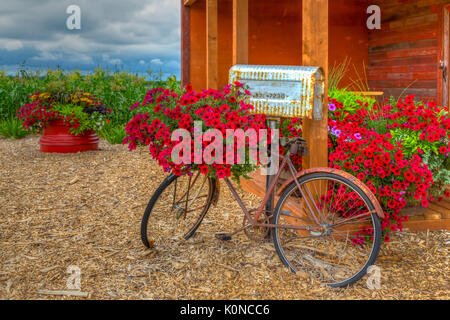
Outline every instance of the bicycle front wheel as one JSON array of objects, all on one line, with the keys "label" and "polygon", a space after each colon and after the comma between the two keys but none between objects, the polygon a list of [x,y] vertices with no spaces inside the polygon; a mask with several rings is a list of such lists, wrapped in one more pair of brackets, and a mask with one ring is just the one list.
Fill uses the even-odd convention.
[{"label": "bicycle front wheel", "polygon": [[373,264],[379,252],[381,240],[381,226],[374,204],[361,188],[345,177],[336,173],[320,172],[304,176],[295,181],[287,187],[278,202],[274,214],[273,220],[276,225],[295,226],[299,228],[275,228],[273,239],[276,250],[283,263],[295,273],[300,270],[308,274],[315,279],[334,287],[341,287],[349,285],[357,281],[367,273],[367,269]]},{"label": "bicycle front wheel", "polygon": [[142,219],[141,228],[141,238],[144,245],[149,248],[169,246],[176,242],[187,240],[193,236],[200,225],[212,202],[215,190],[215,181],[209,177],[196,172],[191,176],[177,176],[173,174],[167,177],[155,192],[149,202]]}]

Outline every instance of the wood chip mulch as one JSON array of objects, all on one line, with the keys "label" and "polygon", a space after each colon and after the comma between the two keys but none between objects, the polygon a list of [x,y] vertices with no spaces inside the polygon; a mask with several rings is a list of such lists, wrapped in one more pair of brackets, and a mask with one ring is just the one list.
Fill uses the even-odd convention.
[{"label": "wood chip mulch", "polygon": [[[261,243],[250,241],[241,233],[228,243],[213,238],[215,233],[232,231],[242,224],[242,215],[224,184],[219,202],[208,214],[195,237],[187,242],[173,247],[171,251],[155,253],[141,245],[139,230],[141,218],[146,205],[153,192],[165,176],[145,149],[129,152],[125,146],[112,146],[102,140],[100,151],[74,154],[45,154],[39,152],[38,136],[30,136],[22,140],[0,140],[0,299],[448,299],[450,295],[450,272],[449,261],[450,233],[445,231],[422,232],[414,233],[407,231],[393,235],[390,243],[383,245],[376,265],[381,268],[381,289],[371,291],[367,286],[365,277],[355,285],[344,289],[336,289],[325,287],[313,281],[306,274],[292,275],[281,263],[271,242]],[[77,266],[81,272],[81,293],[67,292],[68,266]],[[256,202],[253,196],[244,193],[245,201]]]}]

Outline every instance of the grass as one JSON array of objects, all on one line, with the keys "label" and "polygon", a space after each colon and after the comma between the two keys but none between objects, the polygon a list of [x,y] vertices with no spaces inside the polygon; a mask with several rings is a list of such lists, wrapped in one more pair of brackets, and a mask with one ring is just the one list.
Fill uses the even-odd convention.
[{"label": "grass", "polygon": [[328,83],[330,91],[339,89],[343,89],[340,85],[340,84],[342,80],[345,76],[347,74],[351,59],[347,57],[345,57],[344,61],[341,63],[334,62],[336,63],[330,68],[329,75]]},{"label": "grass", "polygon": [[22,121],[16,118],[11,117],[11,118],[6,119],[0,121],[0,136],[2,136],[6,138],[11,138],[20,139],[24,137],[29,133],[23,129],[22,125]]},{"label": "grass", "polygon": [[123,141],[126,135],[125,129],[125,125],[115,125],[107,124],[99,133],[101,137],[108,141],[111,144],[122,144]]},{"label": "grass", "polygon": [[0,119],[15,117],[17,109],[29,101],[28,96],[38,91],[43,92],[51,83],[66,82],[69,91],[81,90],[92,94],[101,99],[104,105],[113,110],[112,120],[117,123],[127,123],[130,119],[130,114],[129,109],[132,104],[144,98],[147,91],[155,87],[174,87],[180,84],[173,76],[166,81],[156,78],[150,82],[144,77],[122,71],[112,71],[99,68],[87,75],[83,75],[78,71],[67,72],[60,70],[52,70],[50,69],[45,72],[39,71],[33,72],[22,69],[16,75],[12,76],[7,75],[5,71],[0,71]]}]

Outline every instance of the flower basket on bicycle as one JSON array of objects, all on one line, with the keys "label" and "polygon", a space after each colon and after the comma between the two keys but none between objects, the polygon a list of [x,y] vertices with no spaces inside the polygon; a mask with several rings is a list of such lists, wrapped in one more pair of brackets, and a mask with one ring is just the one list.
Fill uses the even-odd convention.
[{"label": "flower basket on bicycle", "polygon": [[[139,144],[148,145],[153,156],[169,175],[153,194],[145,211],[141,228],[142,241],[149,248],[168,247],[175,242],[188,240],[194,235],[213,202],[217,201],[218,181],[223,180],[230,190],[244,214],[244,224],[232,233],[216,235],[223,240],[231,240],[234,234],[243,231],[253,236],[259,234],[265,236],[270,229],[275,248],[282,262],[293,272],[300,270],[329,285],[339,287],[348,285],[360,279],[377,257],[381,241],[381,229],[379,217],[383,217],[383,211],[369,188],[356,178],[347,173],[332,168],[316,168],[296,172],[291,156],[303,157],[307,151],[306,141],[299,137],[278,139],[276,128],[273,121],[266,127],[266,116],[262,112],[271,117],[321,117],[321,88],[323,76],[320,68],[235,66],[231,71],[232,85],[227,86],[223,91],[209,90],[197,93],[188,88],[181,92],[159,89],[150,91],[143,102],[134,105],[142,110],[126,127],[128,136],[125,140],[133,150]],[[256,139],[259,148],[262,140],[276,146],[280,142],[284,151],[283,155],[271,148],[269,166],[272,170],[263,201],[257,209],[251,210],[246,207],[229,178],[236,180],[253,171],[264,162],[260,155],[252,154],[251,139]],[[226,135],[227,130],[249,130],[255,133],[232,139],[231,147],[212,134],[199,138],[198,133],[209,129],[216,129],[218,134]],[[286,169],[291,177],[277,190],[276,186],[281,174]],[[227,154],[216,151],[224,146],[236,162],[227,162]],[[363,239],[358,232],[362,227],[370,231],[368,237]],[[240,81],[249,83],[252,97],[247,87]],[[173,134],[180,127],[183,132]],[[203,157],[197,158],[199,150]]]}]

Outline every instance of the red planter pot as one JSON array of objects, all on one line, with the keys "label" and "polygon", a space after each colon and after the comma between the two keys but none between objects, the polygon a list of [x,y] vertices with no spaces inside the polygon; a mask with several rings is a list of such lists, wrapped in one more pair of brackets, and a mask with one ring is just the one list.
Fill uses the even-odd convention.
[{"label": "red planter pot", "polygon": [[99,139],[95,131],[89,130],[77,136],[70,133],[68,125],[67,127],[62,120],[55,120],[50,122],[46,128],[44,128],[43,133],[39,142],[41,152],[52,153],[73,153],[87,151],[98,150]]}]

